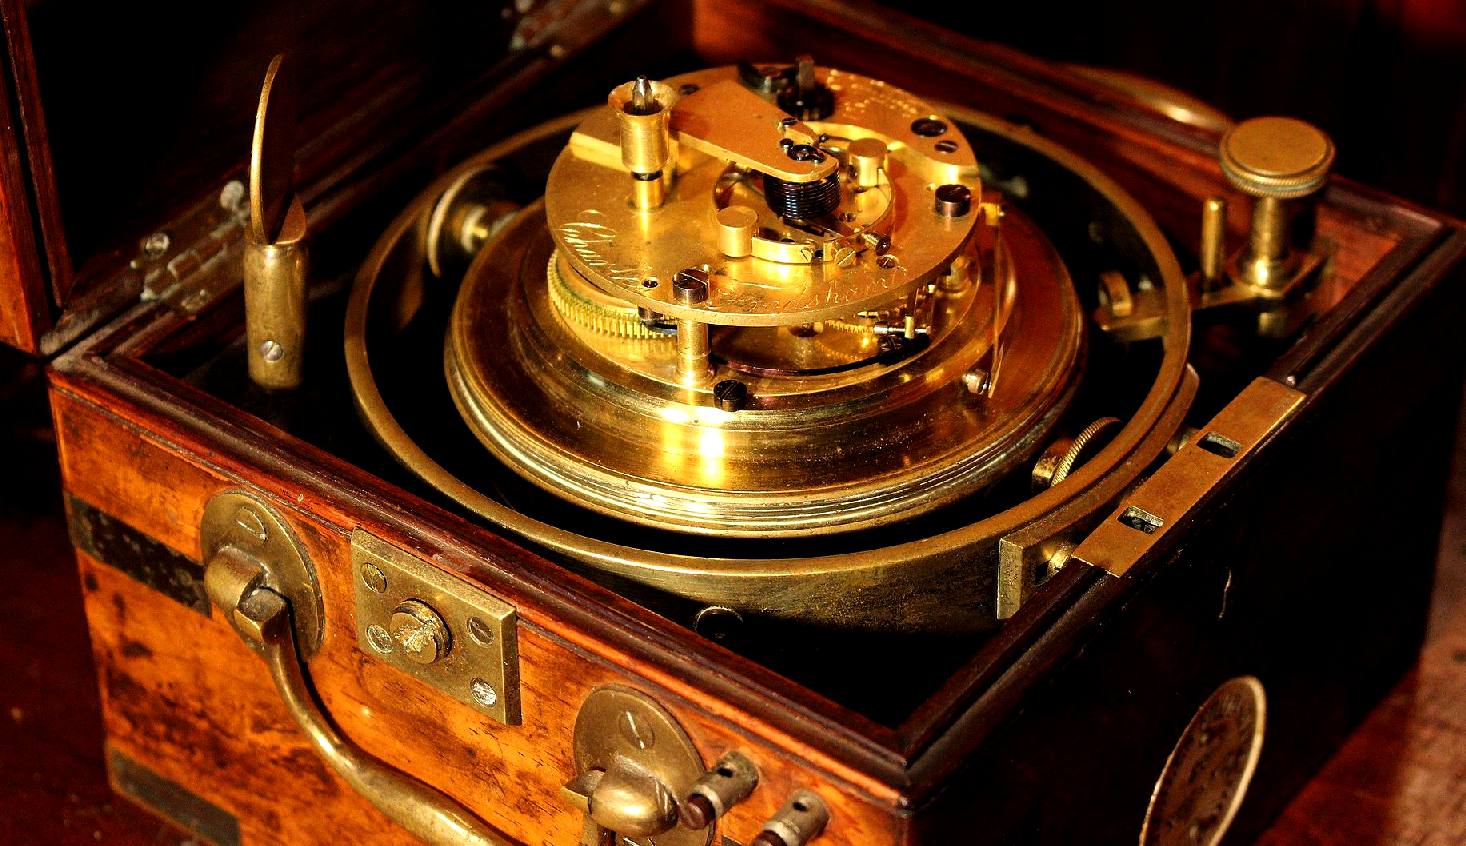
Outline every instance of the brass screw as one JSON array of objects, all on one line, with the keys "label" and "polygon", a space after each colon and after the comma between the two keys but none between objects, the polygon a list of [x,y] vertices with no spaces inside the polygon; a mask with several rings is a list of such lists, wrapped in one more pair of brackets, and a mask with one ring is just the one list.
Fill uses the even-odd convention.
[{"label": "brass screw", "polygon": [[234,515],[236,525],[257,542],[264,543],[268,538],[268,533],[263,520],[257,512],[247,506],[240,506]]},{"label": "brass screw", "polygon": [[982,395],[988,392],[991,386],[991,374],[980,367],[974,367],[963,373],[961,380],[963,386],[968,393],[975,395]]},{"label": "brass screw", "polygon": [[958,184],[948,184],[938,187],[935,191],[935,212],[945,218],[952,218],[963,217],[969,213],[972,207],[973,195],[971,189],[964,185]]},{"label": "brass screw", "polygon": [[498,693],[490,683],[480,678],[475,678],[470,683],[470,693],[476,703],[486,708],[491,708],[499,701]]},{"label": "brass screw", "polygon": [[170,236],[165,232],[160,231],[151,234],[143,241],[142,248],[143,255],[149,259],[157,259],[162,257],[169,249],[171,242]]},{"label": "brass screw", "polygon": [[373,624],[366,628],[366,639],[374,651],[384,655],[389,654],[393,651],[391,635],[382,626]]},{"label": "brass screw", "polygon": [[746,406],[749,400],[749,391],[747,385],[739,380],[728,379],[720,381],[714,386],[713,392],[715,404],[723,411],[732,412],[740,410]]},{"label": "brass screw", "polygon": [[646,719],[631,710],[625,710],[619,716],[617,724],[623,738],[629,742],[638,750],[647,750],[656,745],[656,734]]},{"label": "brass screw", "polygon": [[470,639],[481,646],[490,646],[494,639],[494,634],[491,628],[477,617],[471,617],[467,620],[466,627]]},{"label": "brass screw", "polygon": [[417,600],[408,600],[401,603],[394,609],[389,622],[389,626],[393,640],[399,645],[408,659],[420,665],[428,665],[437,661],[447,653],[450,643],[449,631],[440,616],[428,605]]},{"label": "brass screw", "polygon": [[364,586],[375,593],[384,593],[387,587],[387,581],[385,575],[380,568],[373,564],[367,563],[361,567],[361,578]]},{"label": "brass screw", "polygon": [[688,268],[680,271],[675,275],[673,285],[678,302],[685,305],[691,305],[701,303],[707,300],[710,278],[708,272],[699,268]]}]

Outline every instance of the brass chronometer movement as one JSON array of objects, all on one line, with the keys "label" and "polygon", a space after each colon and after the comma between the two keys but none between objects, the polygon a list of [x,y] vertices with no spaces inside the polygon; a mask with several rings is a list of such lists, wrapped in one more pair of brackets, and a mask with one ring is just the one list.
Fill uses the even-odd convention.
[{"label": "brass chronometer movement", "polygon": [[[815,66],[806,59],[790,67],[728,67],[618,85],[604,106],[520,137],[450,175],[399,218],[358,278],[348,322],[348,362],[358,403],[376,434],[415,472],[486,518],[582,564],[732,613],[823,621],[847,628],[966,632],[989,627],[1063,559],[1053,531],[1008,568],[1027,581],[997,599],[1001,543],[1062,504],[1108,502],[1096,489],[1118,490],[1138,455],[1152,461],[1173,437],[1189,390],[1184,365],[1190,303],[1177,263],[1147,215],[1103,175],[1022,130],[973,114],[962,121],[878,79]],[[488,488],[454,474],[455,459],[408,435],[395,409],[416,401],[384,391],[366,354],[369,313],[444,281],[395,274],[419,218],[436,268],[463,275],[446,328],[444,369],[455,407],[484,449],[515,477]],[[1043,163],[1044,191],[1078,188],[1071,200],[1103,210],[1105,273],[1146,298],[1152,360],[1123,374],[1147,388],[1122,402],[1081,403],[1087,350],[1113,342],[1095,332],[1063,251],[990,170],[987,180],[970,135],[994,149],[1019,149]],[[502,159],[535,147],[558,147],[541,198],[507,203]]]}]

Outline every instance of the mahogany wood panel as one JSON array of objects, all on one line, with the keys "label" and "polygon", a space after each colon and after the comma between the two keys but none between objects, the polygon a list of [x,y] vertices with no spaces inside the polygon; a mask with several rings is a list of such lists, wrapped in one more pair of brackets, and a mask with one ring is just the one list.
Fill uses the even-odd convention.
[{"label": "mahogany wood panel", "polygon": [[[25,413],[8,387],[3,393],[4,448],[36,459],[0,496],[0,574],[9,588],[0,599],[0,789],[9,798],[6,813],[0,815],[0,843],[89,846],[93,843],[179,845],[186,839],[110,792],[102,768],[102,740],[79,581],[73,568],[53,472],[44,468],[54,457],[42,413]],[[1289,807],[1261,841],[1268,846],[1326,846],[1343,843],[1365,846],[1445,846],[1466,841],[1466,710],[1466,514],[1466,421],[1463,417],[1458,439],[1428,643],[1418,664]]]},{"label": "mahogany wood panel", "polygon": [[[573,776],[568,746],[579,703],[593,687],[615,682],[649,691],[677,715],[709,762],[731,747],[741,749],[760,765],[761,788],[729,817],[729,834],[747,842],[794,788],[810,787],[827,799],[837,821],[827,838],[832,846],[900,841],[896,794],[855,773],[821,774],[803,761],[821,761],[821,752],[780,737],[754,737],[755,725],[705,713],[716,708],[673,678],[645,678],[635,657],[569,639],[570,632],[521,603],[520,648],[524,725],[504,727],[359,651],[355,637],[348,535],[352,520],[323,521],[324,503],[283,507],[316,565],[327,609],[326,640],[308,669],[327,706],[344,731],[374,753],[454,795],[509,835],[531,843],[570,843],[580,827],[575,814],[562,806],[558,789]],[[361,843],[384,829],[379,817],[315,761],[286,715],[261,664],[220,619],[208,620],[161,594],[83,556],[87,598],[109,735],[128,755],[240,815],[247,840],[308,842],[339,832],[338,817],[360,824]],[[198,521],[209,495],[242,482],[178,450],[67,394],[58,392],[53,401],[65,483],[70,492],[181,553],[196,556]],[[280,792],[286,778],[302,787]],[[367,527],[398,543],[383,527]],[[330,813],[311,813],[329,803]]]},{"label": "mahogany wood panel", "polygon": [[[18,116],[9,85],[0,85],[0,342],[34,353],[39,347],[40,336],[50,325],[51,302],[44,284],[31,218],[31,211]],[[0,79],[8,75],[8,69],[0,69]]]}]

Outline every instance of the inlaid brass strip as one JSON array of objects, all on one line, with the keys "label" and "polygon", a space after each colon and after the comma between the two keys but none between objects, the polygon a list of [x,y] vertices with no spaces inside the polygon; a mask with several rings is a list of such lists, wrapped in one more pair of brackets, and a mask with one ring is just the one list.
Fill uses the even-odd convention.
[{"label": "inlaid brass strip", "polygon": [[1122,500],[1118,508],[1078,545],[1070,561],[1078,560],[1103,569],[1115,576],[1122,576],[1145,557],[1160,540],[1179,523],[1190,517],[1201,502],[1241,465],[1242,461],[1296,412],[1306,395],[1267,378],[1258,378],[1246,388],[1156,472]]},{"label": "inlaid brass strip", "polygon": [[185,555],[179,553],[77,497],[68,494],[66,500],[70,536],[74,546],[95,560],[120,571],[137,581],[199,613],[209,617],[209,603],[204,591],[202,565]]}]

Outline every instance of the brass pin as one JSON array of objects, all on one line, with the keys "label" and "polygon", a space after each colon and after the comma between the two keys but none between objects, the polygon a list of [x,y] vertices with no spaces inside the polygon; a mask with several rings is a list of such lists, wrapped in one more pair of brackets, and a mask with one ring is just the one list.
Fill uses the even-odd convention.
[{"label": "brass pin", "polygon": [[660,207],[665,198],[664,170],[672,165],[669,121],[675,94],[668,86],[640,76],[631,82],[619,86],[611,92],[607,100],[617,117],[622,161],[632,175],[632,203],[637,209],[648,210]]},{"label": "brass pin", "polygon": [[1220,197],[1210,197],[1203,204],[1200,245],[1200,273],[1203,290],[1211,290],[1219,286],[1223,272],[1226,214],[1226,201]]}]

